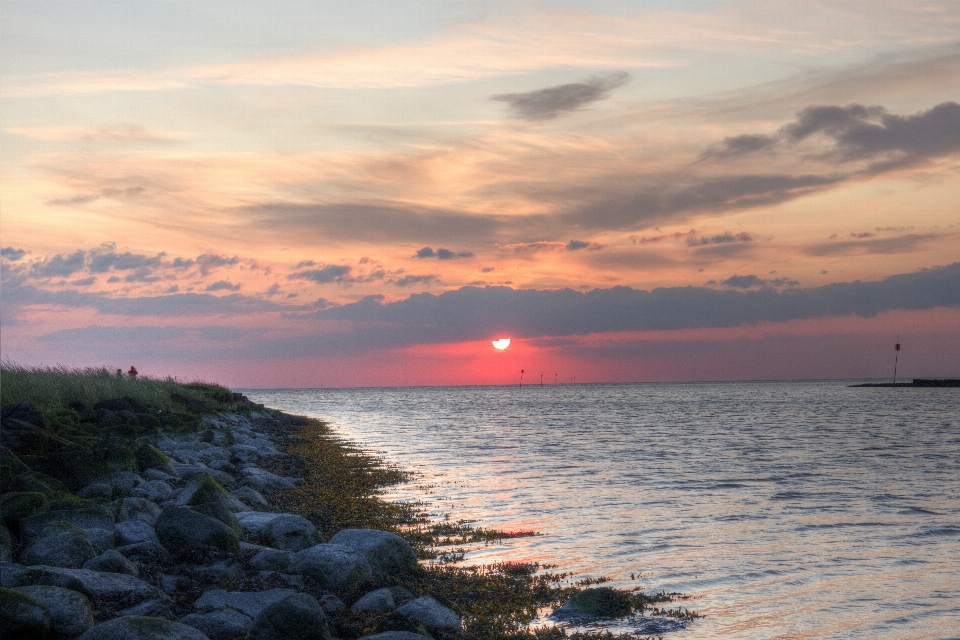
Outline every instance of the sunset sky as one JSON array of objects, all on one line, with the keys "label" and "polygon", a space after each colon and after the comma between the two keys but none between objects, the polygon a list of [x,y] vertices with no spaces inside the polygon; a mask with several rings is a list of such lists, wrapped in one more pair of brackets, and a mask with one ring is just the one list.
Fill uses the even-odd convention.
[{"label": "sunset sky", "polygon": [[[649,1],[632,2],[24,2],[0,0],[0,229],[2,249],[2,357],[22,365],[137,367],[144,375],[201,378],[238,388],[518,383],[583,382],[892,377],[896,337],[901,341],[900,376],[960,376],[960,1]],[[503,336],[513,341],[502,353],[490,343]]]}]

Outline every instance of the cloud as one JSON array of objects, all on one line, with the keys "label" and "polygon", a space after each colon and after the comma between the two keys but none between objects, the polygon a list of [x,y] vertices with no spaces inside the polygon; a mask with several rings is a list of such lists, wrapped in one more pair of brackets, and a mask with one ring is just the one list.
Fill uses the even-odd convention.
[{"label": "cloud", "polygon": [[420,284],[431,284],[439,281],[438,277],[434,275],[406,275],[394,281],[394,284],[399,287],[405,287]]},{"label": "cloud", "polygon": [[724,139],[720,145],[705,152],[701,157],[723,159],[773,148],[779,144],[788,147],[820,134],[833,143],[833,150],[841,161],[884,160],[870,168],[870,172],[880,172],[960,151],[960,104],[949,101],[912,115],[903,116],[889,113],[883,106],[854,104],[843,106],[810,106],[798,112],[795,121],[783,126],[775,136],[757,135],[743,135]]},{"label": "cloud", "polygon": [[230,257],[207,253],[196,257],[196,264],[200,265],[200,270],[203,275],[207,275],[212,271],[217,268],[225,266],[232,266],[238,264],[241,260],[236,256]]},{"label": "cloud", "polygon": [[507,102],[516,117],[533,121],[549,120],[578,109],[586,105],[609,97],[611,91],[625,84],[629,79],[629,74],[624,71],[618,71],[602,76],[597,76],[583,83],[572,83],[521,93],[500,94],[491,97],[492,100]]},{"label": "cloud", "polygon": [[71,284],[75,286],[90,286],[96,282],[96,278],[93,276],[89,276],[89,277],[72,281],[71,280]]},{"label": "cloud", "polygon": [[696,247],[715,244],[739,243],[752,242],[753,238],[749,233],[741,232],[735,235],[728,232],[721,234],[710,236],[697,236],[691,232],[686,239],[687,246]]},{"label": "cloud", "polygon": [[674,287],[645,291],[624,287],[579,292],[570,289],[548,290],[517,290],[506,287],[464,287],[437,295],[422,292],[394,302],[386,302],[382,296],[370,296],[359,301],[315,313],[317,318],[350,321],[354,326],[350,330],[331,336],[325,349],[335,349],[335,343],[352,349],[397,347],[405,345],[479,340],[503,334],[518,338],[557,337],[604,332],[732,327],[748,324],[851,315],[870,317],[888,310],[960,306],[960,262],[948,266],[892,276],[876,282],[848,282],[806,289],[791,287],[791,281],[775,280],[788,289],[777,290],[755,276],[741,276],[740,284],[748,287],[719,290],[707,287]]},{"label": "cloud", "polygon": [[85,265],[86,253],[79,249],[78,251],[68,256],[57,255],[43,259],[42,261],[36,262],[31,265],[31,275],[41,278],[50,277],[67,277],[83,269]]},{"label": "cloud", "polygon": [[8,261],[15,262],[21,260],[25,256],[27,252],[21,249],[17,249],[13,247],[4,247],[0,249],[0,256]]},{"label": "cloud", "polygon": [[792,287],[800,285],[798,281],[785,278],[767,279],[762,279],[755,275],[748,275],[742,276],[738,275],[734,275],[721,281],[720,284],[727,287],[739,289],[749,289],[769,286],[778,287],[787,286]]},{"label": "cloud", "polygon": [[457,252],[444,248],[438,248],[435,252],[430,246],[425,246],[417,251],[414,257],[421,259],[435,258],[441,260],[448,260],[462,258],[469,258],[474,257],[474,253],[467,251],[461,251]]},{"label": "cloud", "polygon": [[941,238],[942,234],[905,234],[896,237],[874,239],[870,238],[822,243],[810,246],[803,249],[804,254],[817,257],[841,255],[895,254],[913,252],[922,245],[937,238]]},{"label": "cloud", "polygon": [[240,289],[241,285],[231,283],[225,280],[221,280],[207,286],[204,290],[209,292],[222,291],[236,291]]},{"label": "cloud", "polygon": [[9,133],[44,141],[67,142],[81,141],[86,142],[133,143],[153,142],[167,143],[176,141],[179,137],[176,133],[149,130],[142,125],[130,123],[107,127],[12,127],[5,130]]},{"label": "cloud", "polygon": [[301,271],[290,275],[288,279],[300,279],[309,280],[321,284],[334,283],[343,283],[350,273],[352,269],[349,265],[335,265],[331,264],[321,268],[317,269]]},{"label": "cloud", "polygon": [[90,251],[89,260],[87,266],[92,273],[104,273],[111,270],[127,270],[142,269],[146,267],[153,267],[160,264],[165,254],[161,253],[154,256],[149,256],[127,252],[117,253],[112,250],[112,245],[106,245],[99,250]]}]

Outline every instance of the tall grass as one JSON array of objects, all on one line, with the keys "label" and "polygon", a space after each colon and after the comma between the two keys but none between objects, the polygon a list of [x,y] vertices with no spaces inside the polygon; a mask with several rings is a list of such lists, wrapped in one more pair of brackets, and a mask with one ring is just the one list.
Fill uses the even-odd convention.
[{"label": "tall grass", "polygon": [[175,393],[200,399],[204,398],[203,388],[226,390],[212,385],[183,384],[171,378],[158,379],[120,374],[105,367],[73,368],[62,366],[30,368],[5,361],[0,367],[0,407],[13,403],[30,402],[46,415],[65,408],[68,403],[78,401],[90,406],[100,401],[125,396],[130,397],[145,405],[169,411],[177,408],[170,397]]}]

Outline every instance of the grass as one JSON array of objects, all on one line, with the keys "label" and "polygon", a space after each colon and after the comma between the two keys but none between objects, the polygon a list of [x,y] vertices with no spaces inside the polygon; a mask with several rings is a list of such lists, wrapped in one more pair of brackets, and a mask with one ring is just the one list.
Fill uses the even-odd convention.
[{"label": "grass", "polygon": [[5,362],[0,367],[0,406],[29,401],[49,419],[68,409],[69,404],[79,402],[91,407],[99,402],[120,397],[129,397],[144,405],[170,412],[184,411],[183,403],[177,401],[176,397],[196,399],[197,407],[221,411],[237,410],[239,405],[232,392],[222,386],[198,382],[182,383],[172,378],[158,379],[141,376],[134,377],[104,368],[70,368],[61,366],[32,368]]}]

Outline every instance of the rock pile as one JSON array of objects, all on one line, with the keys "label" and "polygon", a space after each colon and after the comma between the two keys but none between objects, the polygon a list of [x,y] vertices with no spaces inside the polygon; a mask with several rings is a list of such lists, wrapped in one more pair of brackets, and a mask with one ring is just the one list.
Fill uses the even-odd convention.
[{"label": "rock pile", "polygon": [[410,593],[397,579],[419,571],[414,551],[405,540],[389,532],[367,529],[343,530],[325,542],[313,524],[297,514],[270,512],[266,494],[295,487],[300,479],[277,475],[261,467],[262,461],[285,456],[268,434],[284,426],[284,415],[267,412],[203,415],[191,429],[164,428],[169,417],[123,398],[76,409],[81,418],[118,432],[129,427],[127,439],[113,438],[100,455],[73,461],[64,456],[59,480],[43,455],[42,414],[27,404],[3,408],[4,427],[12,428],[0,452],[3,492],[0,499],[0,623],[5,637],[90,640],[187,639],[325,640],[366,636],[380,640],[446,639],[462,628],[457,614],[429,595]]}]

